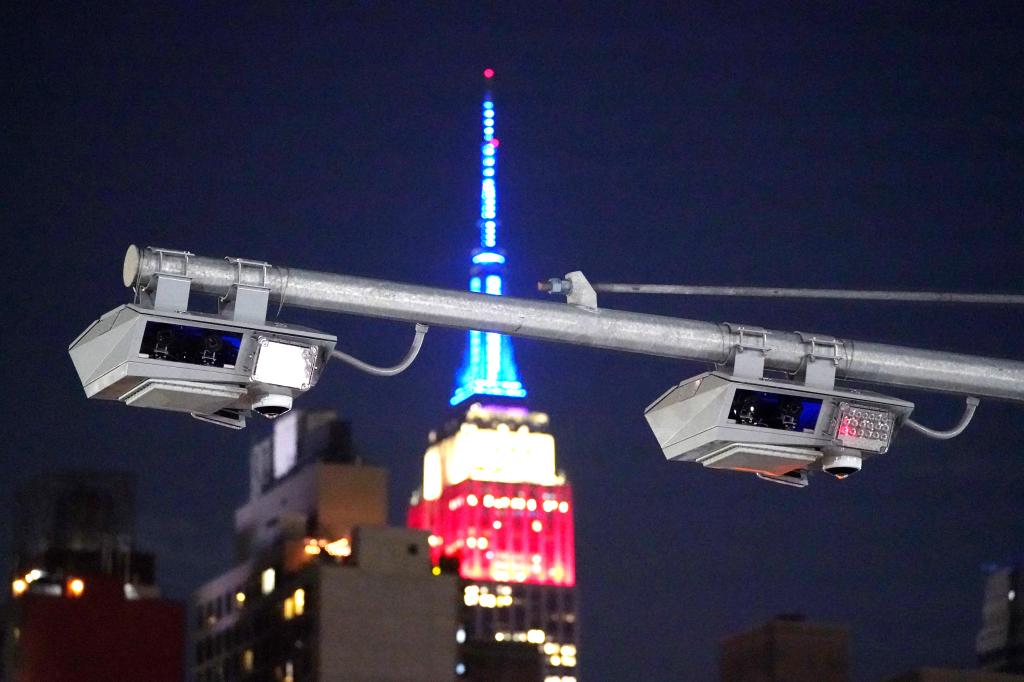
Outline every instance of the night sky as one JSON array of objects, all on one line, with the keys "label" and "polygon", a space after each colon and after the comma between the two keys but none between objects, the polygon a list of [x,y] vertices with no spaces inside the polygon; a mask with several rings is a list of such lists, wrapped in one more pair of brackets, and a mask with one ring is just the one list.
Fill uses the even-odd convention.
[{"label": "night sky", "polygon": [[[363,2],[304,10],[290,5],[211,5],[7,4],[0,25],[5,70],[2,206],[6,253],[2,282],[4,410],[0,510],[8,514],[16,487],[35,474],[71,467],[118,468],[138,474],[138,543],[158,556],[158,574],[167,594],[180,598],[230,565],[232,510],[246,498],[248,446],[270,431],[266,421],[238,433],[175,415],[85,399],[65,348],[92,320],[130,298],[120,281],[122,256],[129,242],[442,287],[464,288],[479,207],[478,126],[483,67],[496,69],[500,239],[510,255],[509,292],[533,298],[535,281],[580,268],[594,281],[932,290],[1019,293],[1024,216],[1024,5],[1018,3],[693,6],[686,10],[541,4],[496,10],[479,3],[433,7]],[[1024,412],[1019,405],[984,400],[966,435],[945,444],[903,432],[893,450],[844,482],[818,475],[804,491],[763,483],[755,477],[666,462],[643,419],[642,409],[672,384],[706,369],[691,363],[521,340],[515,344],[531,407],[550,413],[560,462],[575,487],[584,679],[716,680],[718,640],[786,611],[850,626],[855,681],[868,682],[918,666],[972,666],[986,565],[1024,555]],[[1022,359],[1020,309],[899,304],[605,296],[602,306]],[[353,423],[360,454],[390,469],[391,520],[401,524],[430,430],[443,424],[464,333],[435,328],[414,368],[393,379],[373,378],[337,363],[297,406],[334,408]],[[398,359],[411,339],[411,326],[285,309],[280,318],[337,333],[339,348],[380,364]],[[917,420],[946,429],[962,410],[960,398],[880,388],[918,403]],[[11,525],[4,521],[1,554],[9,555]]]}]

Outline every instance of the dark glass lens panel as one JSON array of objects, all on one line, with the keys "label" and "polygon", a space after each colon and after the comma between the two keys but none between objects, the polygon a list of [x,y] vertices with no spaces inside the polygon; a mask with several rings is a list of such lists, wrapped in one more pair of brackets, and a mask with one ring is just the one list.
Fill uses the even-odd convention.
[{"label": "dark glass lens panel", "polygon": [[728,417],[741,424],[781,430],[795,431],[814,430],[823,400],[789,395],[755,391],[744,389],[736,389]]},{"label": "dark glass lens panel", "polygon": [[222,367],[236,364],[242,338],[241,333],[152,321],[148,320],[139,352],[155,359],[215,367]]}]

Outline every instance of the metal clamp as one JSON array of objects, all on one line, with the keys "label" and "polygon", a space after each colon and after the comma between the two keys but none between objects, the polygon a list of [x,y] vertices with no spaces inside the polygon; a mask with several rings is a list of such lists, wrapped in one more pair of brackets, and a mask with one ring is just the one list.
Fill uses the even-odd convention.
[{"label": "metal clamp", "polygon": [[722,324],[727,329],[729,334],[739,337],[731,346],[735,351],[731,353],[732,375],[759,379],[763,377],[765,356],[773,350],[768,344],[769,331],[763,328],[739,325],[727,322]]},{"label": "metal clamp", "polygon": [[[191,252],[153,247],[146,248],[157,255],[157,269],[145,291],[136,291],[138,295],[144,304],[156,309],[175,311],[182,311],[187,310],[191,283],[191,279],[188,274],[189,258],[195,255]],[[167,267],[173,259],[181,259],[181,272],[173,272]]]},{"label": "metal clamp", "polygon": [[268,286],[268,270],[271,266],[268,262],[251,260],[240,258],[225,257],[225,260],[236,265],[236,284],[242,284],[242,280],[243,272],[246,267],[257,269],[260,271],[260,282],[258,286]]},{"label": "metal clamp", "polygon": [[[184,277],[188,277],[188,269],[189,257],[196,255],[187,251],[178,250],[155,247],[147,247],[147,250],[151,251],[157,255],[158,261],[156,274],[169,274]],[[169,257],[180,257],[182,260],[182,267],[180,273],[171,272],[165,268],[165,258]]]},{"label": "metal clamp", "polygon": [[566,294],[567,303],[586,310],[596,311],[597,307],[597,297],[595,291],[587,279],[581,271],[573,271],[565,275],[566,280],[568,280],[572,285],[567,289]]},{"label": "metal clamp", "polygon": [[798,374],[802,374],[804,385],[826,388],[833,388],[837,369],[846,358],[844,341],[834,337],[821,337],[812,334],[796,331],[806,349],[805,355]]},{"label": "metal clamp", "polygon": [[564,279],[555,277],[545,281],[538,282],[538,290],[551,294],[562,294],[566,296],[567,303],[576,307],[590,311],[596,311],[598,307],[596,291],[581,271],[574,271],[566,274]]},{"label": "metal clamp", "polygon": [[[268,278],[269,262],[227,257],[224,259],[235,265],[235,280],[223,297],[218,298],[219,313],[236,321],[263,324],[266,320],[270,289]],[[243,274],[247,268],[256,270],[259,274],[259,284],[243,283]]]}]

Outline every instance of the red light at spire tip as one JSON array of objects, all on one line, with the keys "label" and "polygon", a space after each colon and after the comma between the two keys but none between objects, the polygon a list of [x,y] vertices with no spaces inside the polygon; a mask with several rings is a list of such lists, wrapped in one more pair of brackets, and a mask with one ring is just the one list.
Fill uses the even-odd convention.
[{"label": "red light at spire tip", "polygon": [[484,77],[487,79],[491,79],[494,75],[494,70],[490,68],[486,68],[483,72]]}]

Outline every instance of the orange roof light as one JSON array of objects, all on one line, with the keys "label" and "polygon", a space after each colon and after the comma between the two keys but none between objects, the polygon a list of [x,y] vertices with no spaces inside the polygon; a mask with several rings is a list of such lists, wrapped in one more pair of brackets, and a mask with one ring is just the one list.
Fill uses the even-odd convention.
[{"label": "orange roof light", "polygon": [[83,580],[79,578],[71,578],[67,580],[66,585],[68,596],[76,598],[81,597],[85,589],[85,584]]}]

